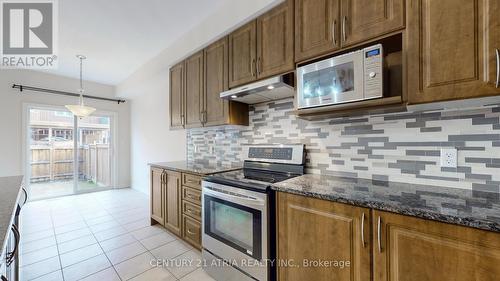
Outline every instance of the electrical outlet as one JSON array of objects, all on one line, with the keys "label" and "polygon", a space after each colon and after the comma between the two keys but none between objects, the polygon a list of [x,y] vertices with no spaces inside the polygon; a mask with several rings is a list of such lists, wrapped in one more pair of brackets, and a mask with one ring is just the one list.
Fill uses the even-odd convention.
[{"label": "electrical outlet", "polygon": [[445,148],[441,149],[441,167],[457,168],[457,149],[455,148]]}]

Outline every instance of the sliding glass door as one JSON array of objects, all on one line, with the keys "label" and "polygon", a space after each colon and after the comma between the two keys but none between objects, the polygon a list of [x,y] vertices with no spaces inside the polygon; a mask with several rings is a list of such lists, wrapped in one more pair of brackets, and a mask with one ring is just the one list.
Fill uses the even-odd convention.
[{"label": "sliding glass door", "polygon": [[113,186],[113,154],[111,142],[112,134],[112,117],[104,115],[94,115],[83,118],[75,118],[72,113],[61,108],[53,109],[32,107],[28,111],[29,120],[27,124],[28,139],[26,155],[27,162],[27,174],[30,191],[30,198],[34,200],[61,196],[84,192],[103,190]]}]

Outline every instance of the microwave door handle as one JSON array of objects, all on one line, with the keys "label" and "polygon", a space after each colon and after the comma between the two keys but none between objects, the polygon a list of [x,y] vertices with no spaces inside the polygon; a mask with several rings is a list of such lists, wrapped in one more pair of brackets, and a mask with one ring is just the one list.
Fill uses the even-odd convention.
[{"label": "microwave door handle", "polygon": [[240,197],[228,194],[218,192],[210,190],[204,189],[202,194],[210,195],[214,197],[228,201],[247,206],[255,206],[260,207],[265,206],[265,202],[261,200],[260,200],[245,198]]}]

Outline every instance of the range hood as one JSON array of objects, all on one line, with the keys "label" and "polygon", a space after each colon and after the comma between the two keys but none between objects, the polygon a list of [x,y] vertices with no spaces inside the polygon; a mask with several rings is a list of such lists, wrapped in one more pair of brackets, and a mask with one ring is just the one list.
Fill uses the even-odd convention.
[{"label": "range hood", "polygon": [[288,73],[288,74],[277,76],[235,88],[229,90],[221,93],[219,98],[231,100],[243,103],[252,104],[282,99],[294,96],[295,92],[294,85],[294,77],[293,73]]}]

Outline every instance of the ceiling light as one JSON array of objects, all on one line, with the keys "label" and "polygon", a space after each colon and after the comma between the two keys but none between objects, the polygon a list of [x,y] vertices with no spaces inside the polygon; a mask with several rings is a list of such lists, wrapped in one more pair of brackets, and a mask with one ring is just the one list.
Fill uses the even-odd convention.
[{"label": "ceiling light", "polygon": [[267,88],[267,89],[271,90],[275,88],[273,85],[269,85]]},{"label": "ceiling light", "polygon": [[80,117],[84,117],[88,116],[93,113],[96,109],[92,107],[86,106],[84,105],[83,96],[84,91],[83,87],[82,68],[83,60],[87,58],[86,57],[82,55],[77,55],[77,57],[80,61],[80,87],[78,91],[79,93],[79,104],[75,105],[65,105],[65,107],[69,110],[76,116]]},{"label": "ceiling light", "polygon": [[231,98],[234,99],[238,98],[238,96],[236,95],[232,95]]}]

